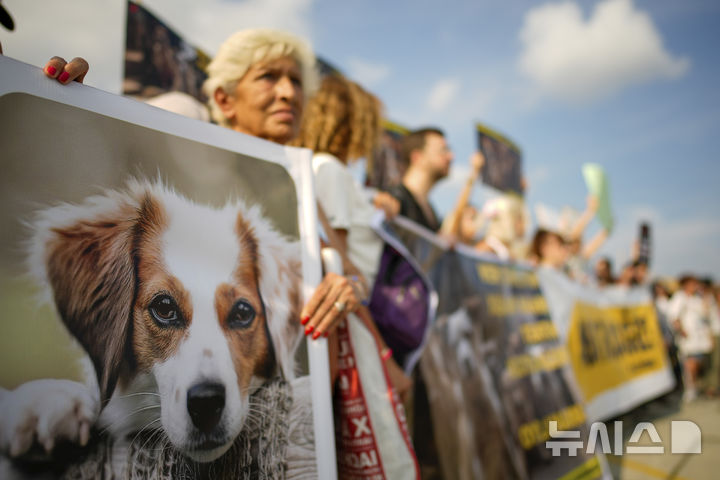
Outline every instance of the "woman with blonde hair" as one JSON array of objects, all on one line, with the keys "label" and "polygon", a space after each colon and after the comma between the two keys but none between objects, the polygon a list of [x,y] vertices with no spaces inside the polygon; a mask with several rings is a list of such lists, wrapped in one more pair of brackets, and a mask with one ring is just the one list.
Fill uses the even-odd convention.
[{"label": "woman with blonde hair", "polygon": [[297,135],[306,101],[317,89],[318,75],[315,66],[315,57],[309,46],[301,39],[286,32],[269,29],[249,29],[234,33],[221,45],[216,55],[207,68],[208,77],[203,86],[203,90],[207,97],[212,120],[222,126],[278,143],[286,144]]},{"label": "woman with blonde hair", "polygon": [[[308,43],[301,38],[280,30],[259,28],[237,31],[225,40],[207,69],[208,77],[203,86],[203,91],[209,99],[208,104],[212,120],[220,125],[242,133],[281,144],[287,144],[298,135],[307,99],[317,90],[319,75],[316,69],[316,58]],[[359,307],[361,301],[348,278],[328,272],[301,313],[301,322],[305,327],[305,333],[316,338],[333,330],[339,321]],[[89,68],[85,60],[76,58],[69,62],[57,56],[50,59],[43,69],[47,76],[64,84],[74,80],[82,82]],[[176,101],[172,106],[164,105],[166,109],[173,111],[187,107],[186,102],[179,105]]]}]

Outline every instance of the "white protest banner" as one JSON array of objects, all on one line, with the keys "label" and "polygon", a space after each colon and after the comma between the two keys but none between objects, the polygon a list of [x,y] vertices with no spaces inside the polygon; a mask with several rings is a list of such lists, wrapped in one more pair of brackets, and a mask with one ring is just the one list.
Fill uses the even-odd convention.
[{"label": "white protest banner", "polygon": [[541,267],[537,275],[553,321],[560,335],[566,342],[574,374],[582,394],[589,422],[604,420],[628,411],[634,407],[670,391],[675,383],[667,356],[659,325],[649,291],[645,288],[610,287],[602,289],[581,285],[569,279],[564,273],[553,269]]},{"label": "white protest banner", "polygon": [[[265,378],[278,389],[291,387],[286,407],[300,404],[313,416],[297,428],[311,433],[308,442],[287,455],[303,455],[318,478],[336,478],[336,471],[326,339],[307,343],[307,361],[300,360],[300,370],[313,375],[290,381],[294,348],[300,333],[299,309],[321,279],[310,151],[277,145],[79,84],[63,86],[46,78],[40,69],[0,55],[0,143],[3,147],[2,208],[3,233],[0,242],[3,323],[0,338],[0,385],[10,389],[30,380],[52,377],[84,379],[75,362],[84,354],[61,326],[54,310],[91,358],[104,401],[117,389],[131,388],[140,377],[159,387],[158,402],[177,397],[184,406],[185,391],[162,392],[168,376],[155,367],[162,360],[164,372],[177,372],[176,385],[193,383],[187,376],[207,368],[219,377],[226,416],[210,419],[229,433],[201,444],[199,458],[205,445],[216,448],[204,458],[213,458],[222,447],[233,453],[233,438],[267,442],[266,452],[280,452],[288,440],[287,423],[277,423],[281,436],[248,437],[254,419],[258,429],[273,412],[247,419],[244,431],[240,397],[251,390],[254,410],[264,398],[258,379]],[[28,255],[35,274],[49,283],[55,308],[39,307],[35,287],[27,279]],[[234,466],[256,473],[285,467],[283,462],[269,462],[270,456]],[[155,421],[155,430],[188,421],[180,416]],[[130,298],[121,316],[102,309],[125,304],[125,290]],[[240,343],[249,342],[257,348],[253,356],[244,356]],[[194,349],[204,341],[217,334],[212,348]],[[184,354],[184,367],[172,370],[173,360]],[[173,449],[183,453],[186,446],[170,438]],[[28,254],[25,246],[31,236],[35,244]],[[163,404],[163,415],[174,410]],[[293,477],[289,457],[287,477]]]}]

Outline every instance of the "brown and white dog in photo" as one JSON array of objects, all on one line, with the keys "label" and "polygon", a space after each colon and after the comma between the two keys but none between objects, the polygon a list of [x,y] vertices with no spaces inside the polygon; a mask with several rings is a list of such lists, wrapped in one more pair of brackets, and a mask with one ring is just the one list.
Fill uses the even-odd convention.
[{"label": "brown and white dog in photo", "polygon": [[35,380],[1,396],[5,410],[0,425],[0,447],[12,455],[22,454],[35,440],[50,449],[62,436],[84,444],[90,423],[119,439],[143,429],[160,430],[177,450],[199,463],[215,460],[230,448],[249,416],[249,396],[269,379],[279,376],[292,379],[294,352],[300,338],[300,245],[283,238],[262,215],[260,209],[235,201],[218,210],[196,204],[159,184],[134,182],[123,192],[112,191],[87,199],[82,205],[62,205],[42,211],[35,220],[30,259],[31,271],[47,288],[64,324],[87,352],[96,373],[98,393],[80,383],[55,380]]}]

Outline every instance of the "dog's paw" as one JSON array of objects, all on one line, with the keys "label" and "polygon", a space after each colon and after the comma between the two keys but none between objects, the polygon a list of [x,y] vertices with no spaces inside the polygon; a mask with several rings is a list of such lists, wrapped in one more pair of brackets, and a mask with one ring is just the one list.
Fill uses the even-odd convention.
[{"label": "dog's paw", "polygon": [[85,446],[89,440],[90,428],[96,421],[99,411],[99,397],[84,384],[68,380],[43,379],[28,382],[11,391],[5,393],[0,404],[2,415],[0,419],[0,450],[13,457],[24,455],[36,442],[44,448],[46,452],[51,452],[58,440],[65,440]]}]

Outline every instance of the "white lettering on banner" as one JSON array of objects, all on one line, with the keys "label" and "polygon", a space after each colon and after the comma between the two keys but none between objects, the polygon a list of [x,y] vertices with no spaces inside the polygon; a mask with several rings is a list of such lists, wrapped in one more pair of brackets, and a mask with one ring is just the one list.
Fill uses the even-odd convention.
[{"label": "white lettering on banner", "polygon": [[342,357],[346,357],[350,355],[351,353],[349,346],[349,343],[345,340],[341,340],[339,343],[339,349],[338,356]]},{"label": "white lettering on banner", "polygon": [[357,404],[355,405],[351,405],[347,406],[344,410],[345,413],[349,415],[356,415],[363,414],[366,410],[365,406],[362,404]]},{"label": "white lettering on banner", "polygon": [[351,369],[355,367],[355,360],[354,356],[348,356],[346,357],[339,357],[338,360],[338,368],[341,369]]},{"label": "white lettering on banner", "polygon": [[[702,438],[700,429],[693,421],[671,421],[671,433],[672,437],[671,454],[702,454]],[[614,448],[611,447],[606,425],[601,422],[591,423],[586,453],[591,454],[597,453],[598,437],[602,453],[606,454],[623,455],[623,421],[615,421],[614,438],[615,442]],[[665,449],[660,436],[654,425],[649,422],[640,422],[635,426],[627,444],[636,444],[640,442],[643,432],[647,432],[653,446],[627,445],[626,454],[665,454]],[[568,456],[576,456],[578,450],[582,448],[582,440],[554,440],[546,442],[546,447],[552,450],[552,456],[560,456],[563,450],[567,450]],[[549,436],[554,439],[580,439],[580,431],[574,430],[565,431],[557,430],[557,421],[549,421]]]},{"label": "white lettering on banner", "polygon": [[374,467],[378,465],[376,452],[373,450],[366,452],[362,452],[358,454],[350,452],[346,453],[343,458],[345,464],[357,469],[361,468]]},{"label": "white lettering on banner", "polygon": [[359,437],[363,435],[371,435],[372,433],[367,423],[368,419],[367,415],[362,417],[356,418],[351,419],[354,424],[356,428],[355,430],[354,437]]},{"label": "white lettering on banner", "polygon": [[346,374],[340,374],[338,378],[338,385],[341,390],[345,391],[349,389],[349,382]]}]

